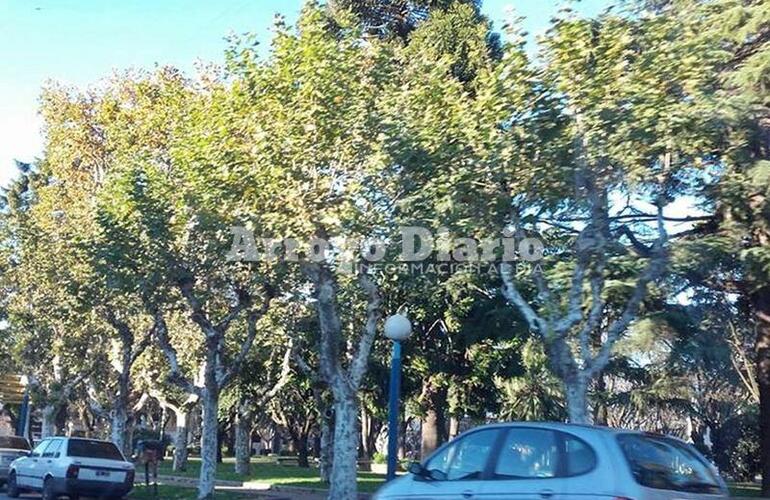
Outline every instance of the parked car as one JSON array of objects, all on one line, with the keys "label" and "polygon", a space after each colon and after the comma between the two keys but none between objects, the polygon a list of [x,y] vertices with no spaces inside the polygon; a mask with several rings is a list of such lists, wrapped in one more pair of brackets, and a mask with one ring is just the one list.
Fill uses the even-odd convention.
[{"label": "parked car", "polygon": [[10,498],[17,498],[21,492],[32,491],[41,491],[43,500],[51,500],[66,494],[71,500],[78,499],[80,495],[105,499],[120,499],[127,495],[133,487],[135,472],[133,464],[127,461],[119,449],[112,442],[80,438],[53,437],[45,439],[35,446],[30,455],[15,460],[11,463],[7,483],[7,493]]},{"label": "parked car", "polygon": [[0,436],[0,487],[4,484],[8,477],[9,465],[16,459],[27,455],[30,449],[29,443],[25,438],[16,436]]},{"label": "parked car", "polygon": [[409,473],[386,484],[375,495],[375,500],[414,499],[507,499],[526,500],[530,499],[577,500],[595,499],[618,500],[673,500],[717,498],[728,498],[727,487],[715,468],[692,446],[678,439],[661,435],[595,426],[529,422],[487,425],[468,431],[441,447],[421,464],[413,463],[409,468]]}]

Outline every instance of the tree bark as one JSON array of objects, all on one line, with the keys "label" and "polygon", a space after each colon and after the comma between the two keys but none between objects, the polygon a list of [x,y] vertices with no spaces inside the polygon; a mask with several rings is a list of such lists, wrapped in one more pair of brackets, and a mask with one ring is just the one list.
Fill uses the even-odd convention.
[{"label": "tree bark", "polygon": [[445,440],[445,427],[446,423],[445,414],[446,388],[435,388],[430,381],[426,381],[423,385],[422,395],[426,406],[426,413],[421,424],[421,457],[424,459],[436,450]]},{"label": "tree bark", "polygon": [[579,377],[565,379],[565,384],[567,404],[568,414],[570,423],[581,424],[589,424],[587,401],[587,382]]},{"label": "tree bark", "polygon": [[331,466],[333,462],[333,437],[334,433],[333,428],[333,416],[324,414],[322,409],[321,424],[321,431],[319,457],[319,472],[320,478],[323,482],[328,484],[331,479]]},{"label": "tree bark", "polygon": [[244,405],[240,405],[236,412],[235,421],[235,473],[241,475],[248,475],[250,472],[251,442],[250,437],[252,425],[250,412]]},{"label": "tree bark", "polygon": [[333,500],[354,500],[357,496],[356,480],[357,466],[357,446],[359,437],[358,420],[358,402],[356,398],[356,394],[351,392],[343,397],[335,397],[334,407],[335,411],[334,442],[334,458],[332,463],[331,480],[328,499]]},{"label": "tree bark", "polygon": [[132,448],[130,440],[128,437],[130,432],[129,427],[129,407],[128,393],[130,384],[128,374],[129,367],[124,367],[124,373],[119,374],[118,385],[118,392],[113,403],[113,408],[110,413],[111,427],[111,439],[116,446],[123,452],[125,456],[131,456]]},{"label": "tree bark", "polygon": [[215,477],[217,466],[217,455],[219,446],[218,433],[219,435],[218,415],[219,393],[215,383],[211,387],[207,387],[203,392],[202,402],[203,406],[201,448],[201,465],[198,489],[198,499],[201,500],[214,498]]},{"label": "tree bark", "polygon": [[381,299],[377,285],[369,278],[365,263],[358,277],[361,286],[368,296],[366,319],[361,337],[359,338],[357,352],[347,352],[351,360],[348,367],[342,366],[340,348],[343,344],[342,329],[336,297],[336,283],[332,272],[324,266],[312,266],[308,268],[315,286],[313,294],[316,299],[316,305],[321,333],[319,349],[320,374],[331,389],[335,414],[334,439],[334,454],[329,495],[330,500],[355,500],[357,496],[357,446],[359,438],[358,419],[358,390],[367,369],[371,350],[377,330],[377,325],[381,317]]},{"label": "tree bark", "polygon": [[129,429],[128,428],[128,411],[125,405],[119,402],[120,397],[115,401],[115,406],[111,414],[111,439],[116,446],[123,452],[125,456],[131,456],[131,445],[128,438]]},{"label": "tree bark", "polygon": [[309,468],[308,438],[308,434],[301,434],[292,439],[294,447],[297,453],[298,457],[298,466],[304,468]]},{"label": "tree bark", "polygon": [[443,410],[436,408],[429,408],[425,416],[422,421],[421,430],[421,456],[424,460],[439,447],[442,442],[442,428],[444,423]]},{"label": "tree bark", "polygon": [[765,286],[752,295],[752,304],[756,320],[756,328],[757,336],[755,345],[756,357],[757,384],[759,388],[760,404],[760,421],[761,447],[762,492],[763,496],[770,496],[770,286]]},{"label": "tree bark", "polygon": [[42,413],[41,432],[41,438],[44,439],[48,437],[55,436],[57,432],[56,423],[56,419],[58,411],[58,405],[49,404],[44,406],[41,412]]},{"label": "tree bark", "polygon": [[188,445],[189,431],[187,422],[188,418],[188,413],[181,409],[175,410],[176,426],[176,433],[174,441],[174,450],[172,470],[176,472],[185,471],[187,467],[188,457]]},{"label": "tree bark", "polygon": [[398,457],[401,461],[407,457],[406,443],[407,445],[407,432],[409,428],[409,421],[402,413],[401,420],[399,424],[398,447]]},{"label": "tree bark", "polygon": [[459,433],[459,419],[455,416],[450,416],[449,420],[449,424],[448,439],[452,439],[456,437]]}]

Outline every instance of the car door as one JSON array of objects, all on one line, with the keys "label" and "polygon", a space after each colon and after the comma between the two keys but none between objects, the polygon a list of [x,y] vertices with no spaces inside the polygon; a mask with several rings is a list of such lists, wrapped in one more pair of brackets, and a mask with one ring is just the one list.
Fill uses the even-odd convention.
[{"label": "car door", "polygon": [[37,464],[35,471],[35,480],[42,486],[45,476],[49,473],[56,478],[55,467],[62,448],[63,439],[59,438],[60,439],[52,439],[50,443],[43,452]]},{"label": "car door", "polygon": [[503,438],[496,461],[491,468],[489,480],[485,482],[482,498],[486,500],[541,500],[546,499],[557,500],[562,487],[562,481],[560,477],[561,457],[559,450],[559,437],[556,431],[544,428],[526,427],[510,427]]},{"label": "car door", "polygon": [[497,444],[498,438],[501,432],[499,428],[488,428],[471,432],[451,442],[443,447],[426,462],[425,467],[429,472],[429,478],[415,480],[411,489],[413,493],[409,498],[424,500],[430,499],[453,500],[464,500],[476,498],[480,498],[489,468],[490,461]]},{"label": "car door", "polygon": [[39,487],[36,481],[36,469],[44,451],[51,441],[47,439],[40,442],[32,451],[29,456],[16,465],[17,485],[29,488],[35,488]]}]

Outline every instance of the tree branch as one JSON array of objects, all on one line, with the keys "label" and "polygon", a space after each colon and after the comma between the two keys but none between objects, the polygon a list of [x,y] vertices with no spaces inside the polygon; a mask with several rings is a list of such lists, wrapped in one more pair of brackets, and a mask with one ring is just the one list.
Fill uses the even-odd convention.
[{"label": "tree branch", "polygon": [[[258,321],[268,312],[273,296],[272,290],[266,288],[265,297],[262,306],[259,311],[253,311],[249,314],[247,322],[247,335],[238,354],[224,373],[217,381],[220,387],[226,386],[240,369],[246,357],[250,351],[256,338]],[[246,301],[239,299],[239,304],[245,303]],[[238,313],[243,309],[238,308]],[[248,298],[248,304],[252,300]],[[229,318],[225,324],[229,324]]]},{"label": "tree branch", "polygon": [[196,386],[193,382],[182,373],[178,360],[177,352],[171,343],[168,335],[167,326],[161,312],[159,311],[155,313],[155,331],[159,346],[164,354],[170,366],[170,371],[167,377],[170,383],[176,385],[191,394],[195,394],[199,397],[202,395],[201,388]]},{"label": "tree branch", "polygon": [[664,219],[662,215],[662,204],[658,208],[659,217],[658,222],[658,238],[654,245],[650,262],[637,281],[633,292],[620,316],[611,323],[607,331],[607,337],[596,357],[591,361],[589,369],[589,376],[593,376],[599,372],[607,365],[613,348],[620,335],[624,332],[635,317],[642,302],[646,295],[648,285],[658,280],[665,270],[668,254],[666,248],[667,236]]},{"label": "tree branch", "polygon": [[210,319],[201,302],[194,293],[194,278],[187,278],[189,279],[180,280],[178,284],[179,289],[192,311],[191,318],[195,323],[199,325],[207,337],[214,337],[220,333],[215,326],[211,323]]},{"label": "tree branch", "polygon": [[382,300],[380,295],[378,286],[367,273],[369,268],[364,264],[360,270],[359,279],[360,284],[367,296],[367,315],[363,334],[360,339],[357,351],[349,369],[350,382],[354,388],[358,388],[362,379],[366,372],[372,345],[376,336],[377,326],[382,314],[381,307]]},{"label": "tree branch", "polygon": [[530,328],[543,336],[548,335],[548,326],[546,320],[540,317],[522,296],[515,285],[512,275],[512,266],[508,263],[501,263],[500,271],[503,284],[502,290],[504,297],[522,313]]}]

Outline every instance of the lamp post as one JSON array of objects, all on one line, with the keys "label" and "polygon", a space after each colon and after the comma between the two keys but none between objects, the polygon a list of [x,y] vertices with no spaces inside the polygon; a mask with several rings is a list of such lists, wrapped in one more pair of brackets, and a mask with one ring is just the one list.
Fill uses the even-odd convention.
[{"label": "lamp post", "polygon": [[403,315],[397,314],[387,318],[384,327],[385,336],[393,341],[389,399],[388,442],[387,461],[387,472],[386,481],[395,478],[397,462],[398,446],[398,410],[400,394],[401,370],[401,342],[407,339],[411,333],[411,324],[408,318]]}]

